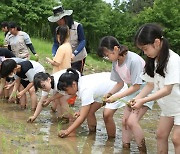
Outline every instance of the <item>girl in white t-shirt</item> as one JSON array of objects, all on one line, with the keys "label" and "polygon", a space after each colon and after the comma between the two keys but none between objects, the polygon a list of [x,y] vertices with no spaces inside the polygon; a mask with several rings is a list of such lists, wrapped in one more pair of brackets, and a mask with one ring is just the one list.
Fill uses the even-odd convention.
[{"label": "girl in white t-shirt", "polygon": [[[38,88],[42,89],[42,93],[41,98],[38,104],[35,112],[33,116],[29,117],[28,122],[33,122],[37,117],[45,106],[49,105],[51,102],[51,109],[55,112],[57,108],[57,117],[63,121],[64,120],[70,121],[67,119],[69,119],[68,110],[69,110],[68,99],[72,97],[73,96],[67,95],[66,95],[57,89],[57,85],[60,77],[62,74],[66,72],[66,69],[57,72],[51,75],[51,76],[47,73],[40,72],[35,75],[33,81],[36,92],[38,89]],[[48,95],[51,94],[51,95],[49,98]]]},{"label": "girl in white t-shirt", "polygon": [[[180,56],[171,50],[169,48],[168,41],[163,36],[163,31],[158,25],[154,24],[144,24],[137,32],[135,38],[135,42],[138,48],[140,48],[147,56],[144,75],[142,75],[142,79],[148,82],[139,95],[137,95],[132,102],[132,109],[139,109],[145,102],[157,100],[158,103],[162,111],[159,123],[157,130],[157,143],[158,153],[162,153],[164,154],[168,153],[168,138],[173,127],[174,127],[173,132],[172,139],[175,149],[175,153],[178,154],[180,153]],[[147,95],[154,89],[154,93],[148,96]]]},{"label": "girl in white t-shirt", "polygon": [[[152,109],[153,102],[149,102],[143,106],[138,110],[133,110],[127,105],[123,102],[121,100],[129,101],[130,100],[136,96],[139,92],[143,85],[143,82],[139,75],[143,72],[143,70],[145,63],[143,59],[138,55],[137,54],[130,51],[128,51],[127,47],[120,45],[117,39],[111,36],[106,36],[101,39],[99,47],[98,55],[102,57],[107,57],[109,61],[112,61],[111,80],[115,81],[118,83],[105,95],[107,103],[109,103],[114,102],[114,101],[119,99],[119,103],[120,102],[118,107],[120,108],[125,106],[124,111],[122,123],[122,136],[123,148],[125,149],[129,149],[130,147],[130,142],[133,134],[135,139],[138,146],[140,152],[146,152],[146,148],[143,130],[142,129],[139,123],[140,120],[149,108]],[[104,114],[106,116],[113,116],[116,110],[106,110]],[[122,87],[124,83],[128,84],[129,88],[121,93],[117,93]],[[114,132],[114,123],[111,119],[111,126],[108,131]]]},{"label": "girl in white t-shirt", "polygon": [[[75,70],[71,68],[66,70],[68,71],[67,72],[61,75],[61,76],[58,83],[58,89],[66,91],[66,93],[70,95],[74,95],[77,94],[77,96],[81,101],[82,106],[79,113],[75,115],[77,116],[77,118],[74,122],[68,129],[59,131],[59,135],[60,137],[64,137],[69,135],[72,132],[84,122],[86,118],[88,123],[89,131],[92,132],[96,131],[96,127],[97,123],[96,119],[95,114],[96,111],[103,106],[102,101],[103,96],[117,83],[115,82],[110,80],[110,73],[108,72],[97,73],[93,74],[87,75],[80,77],[79,76],[76,70]],[[112,103],[113,104],[107,104],[104,106],[110,110],[116,108],[116,104]],[[107,123],[105,123],[107,128],[111,127],[112,126]],[[124,91],[127,87],[126,83],[122,89]]]}]

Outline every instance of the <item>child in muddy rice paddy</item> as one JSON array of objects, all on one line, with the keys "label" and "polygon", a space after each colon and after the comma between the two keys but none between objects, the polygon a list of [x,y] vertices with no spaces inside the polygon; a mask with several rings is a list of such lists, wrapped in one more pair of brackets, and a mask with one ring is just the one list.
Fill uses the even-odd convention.
[{"label": "child in muddy rice paddy", "polygon": [[11,59],[6,59],[8,60],[3,61],[1,65],[1,69],[0,73],[2,78],[9,77],[7,76],[13,77],[15,78],[15,82],[12,93],[11,94],[9,98],[9,101],[14,101],[15,97],[19,98],[20,104],[22,109],[25,109],[26,107],[27,102],[26,97],[26,92],[29,92],[31,100],[31,108],[34,112],[35,111],[37,104],[37,98],[33,84],[33,79],[35,74],[39,72],[45,72],[44,67],[39,63],[35,61],[31,61],[27,60],[19,63],[16,63],[15,60]]},{"label": "child in muddy rice paddy", "polygon": [[[129,52],[127,47],[120,44],[117,39],[111,36],[106,36],[101,39],[99,47],[98,54],[101,57],[105,57],[110,61],[112,61],[111,80],[115,81],[118,83],[113,87],[112,87],[105,96],[106,100],[107,103],[111,103],[119,99],[118,109],[125,106],[124,111],[122,122],[122,135],[123,149],[128,150],[130,149],[130,142],[132,138],[132,135],[134,135],[135,140],[138,146],[139,151],[143,153],[146,153],[146,148],[144,134],[139,122],[148,109],[152,109],[153,102],[146,103],[142,107],[137,110],[132,110],[125,102],[130,100],[135,97],[143,86],[143,82],[141,78],[140,79],[140,75],[143,71],[143,70],[145,63],[143,59],[138,55],[137,54],[130,51]],[[104,116],[106,117],[113,116],[116,110],[105,110],[104,112]],[[123,87],[121,86],[125,83],[129,85],[129,88],[124,91],[120,93],[116,93]],[[114,130],[114,123],[112,120],[110,126],[112,127],[106,128],[110,131]]]},{"label": "child in muddy rice paddy", "polygon": [[[57,72],[51,75],[51,76],[47,73],[40,72],[35,75],[34,78],[34,85],[36,92],[38,89],[38,88],[42,89],[42,93],[41,98],[38,104],[35,112],[33,116],[29,117],[30,118],[26,121],[29,122],[33,122],[37,117],[39,115],[43,108],[44,107],[50,104],[51,101],[51,108],[54,112],[57,109],[58,114],[57,112],[58,119],[65,122],[65,121],[69,121],[69,115],[68,111],[69,111],[68,99],[72,97],[72,96],[65,94],[58,90],[57,87],[58,82],[61,75],[66,72],[66,69]],[[50,97],[48,97],[49,92],[52,96]]]},{"label": "child in muddy rice paddy", "polygon": [[[131,102],[132,108],[136,110],[141,108],[146,102],[157,100],[158,103],[162,111],[161,114],[160,119],[157,130],[157,148],[158,153],[167,154],[168,152],[168,138],[173,127],[172,140],[174,146],[176,154],[180,154],[180,56],[171,50],[169,49],[169,45],[167,39],[163,35],[163,31],[158,25],[154,24],[146,24],[142,26],[137,32],[135,38],[135,43],[139,49],[141,49],[147,57],[146,62],[144,74],[140,77],[147,82],[147,83],[141,92]],[[154,89],[154,93],[148,96],[147,95]]]},{"label": "child in muddy rice paddy", "polygon": [[[75,114],[77,118],[74,122],[69,128],[65,130],[61,130],[59,133],[59,137],[63,137],[67,136],[83,123],[87,117],[88,128],[89,127],[89,132],[95,132],[97,123],[95,113],[97,110],[103,106],[103,99],[102,99],[105,94],[116,85],[116,82],[110,80],[110,73],[108,72],[97,73],[83,76],[81,78],[78,74],[77,71],[71,68],[67,69],[66,73],[63,73],[60,78],[58,84],[58,89],[60,90],[64,90],[67,94],[72,95],[78,94],[77,95],[77,96],[81,101],[82,106],[81,107],[80,112]],[[112,110],[116,110],[117,108],[117,104],[115,103],[111,103],[113,104],[107,104],[105,105],[105,109]],[[106,116],[106,118],[104,118],[106,126],[106,128],[110,128],[111,126],[107,121],[113,120],[110,118],[109,120]],[[127,89],[127,85],[125,84],[124,84],[121,91]],[[107,131],[109,137],[113,137],[111,136],[111,132]]]},{"label": "child in muddy rice paddy", "polygon": [[69,29],[67,25],[61,25],[63,26],[59,26],[57,30],[57,39],[59,43],[60,46],[59,47],[56,53],[54,58],[53,59],[53,60],[47,57],[46,56],[46,60],[53,66],[53,72],[51,73],[55,73],[63,69],[66,69],[71,67],[72,50],[72,48],[70,42],[69,33]]},{"label": "child in muddy rice paddy", "polygon": [[[1,78],[0,81],[0,97],[3,98],[7,99],[7,101],[12,91],[14,84],[14,78],[7,77],[5,78]],[[15,57],[9,58],[8,56],[8,58],[5,56],[0,56],[0,66],[1,68],[1,64],[4,60],[8,59],[12,59],[16,61],[16,63],[24,61],[24,59],[19,58]]]}]

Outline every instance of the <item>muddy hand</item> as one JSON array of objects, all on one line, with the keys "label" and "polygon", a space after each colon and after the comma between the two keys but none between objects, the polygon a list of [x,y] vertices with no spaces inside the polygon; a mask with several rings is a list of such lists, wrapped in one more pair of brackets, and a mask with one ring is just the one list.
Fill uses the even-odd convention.
[{"label": "muddy hand", "polygon": [[131,99],[129,102],[129,103],[131,107],[136,104],[136,103],[135,99]]},{"label": "muddy hand", "polygon": [[108,98],[107,98],[106,102],[109,103],[113,103],[119,99],[115,98],[117,97],[111,96]]},{"label": "muddy hand", "polygon": [[78,118],[80,116],[80,112],[76,112],[74,115],[75,118]]},{"label": "muddy hand", "polygon": [[15,102],[16,98],[15,96],[10,96],[8,100],[9,103]]},{"label": "muddy hand", "polygon": [[51,103],[49,101],[45,100],[44,100],[42,104],[42,107],[46,107]]},{"label": "muddy hand", "polygon": [[108,98],[113,95],[110,93],[108,93],[103,96],[102,101],[104,103],[106,103]]},{"label": "muddy hand", "polygon": [[17,95],[17,96],[19,99],[25,94],[23,92],[19,92]]},{"label": "muddy hand", "polygon": [[34,116],[30,116],[32,117],[29,117],[27,121],[28,123],[32,123],[35,119]]},{"label": "muddy hand", "polygon": [[59,137],[63,138],[67,136],[68,136],[67,130],[61,130],[58,134]]},{"label": "muddy hand", "polygon": [[7,90],[8,90],[12,87],[11,86],[10,84],[6,85],[3,87]]}]

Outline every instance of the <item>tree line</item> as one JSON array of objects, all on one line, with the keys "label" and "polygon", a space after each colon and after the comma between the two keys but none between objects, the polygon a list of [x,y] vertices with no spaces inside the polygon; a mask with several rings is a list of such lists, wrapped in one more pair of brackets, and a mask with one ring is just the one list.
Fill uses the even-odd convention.
[{"label": "tree line", "polygon": [[106,35],[111,35],[116,37],[120,42],[120,43],[128,46],[130,50],[134,51],[139,52],[135,47],[133,43],[133,39],[136,31],[142,24],[151,22],[160,24],[164,29],[164,35],[168,40],[170,44],[170,48],[179,54],[180,54],[180,15],[180,9],[179,0],[171,0],[173,1],[165,0],[131,0],[122,2],[121,4],[119,0],[114,0],[113,5],[108,4],[102,0],[60,0],[62,1],[52,0],[0,0],[0,21],[15,21],[20,24],[24,31],[28,33],[32,36],[50,40],[52,38],[52,34],[53,30],[56,25],[48,22],[47,17],[52,16],[52,7],[59,5],[59,2],[63,5],[64,9],[71,9],[74,11],[73,16],[74,20],[78,21],[83,25],[87,42],[87,48],[89,52],[96,52],[100,38]]}]

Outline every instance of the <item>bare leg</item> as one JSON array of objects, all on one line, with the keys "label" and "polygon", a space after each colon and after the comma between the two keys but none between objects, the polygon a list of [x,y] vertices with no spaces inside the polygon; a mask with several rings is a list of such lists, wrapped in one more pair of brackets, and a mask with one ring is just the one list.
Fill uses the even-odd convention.
[{"label": "bare leg", "polygon": [[37,106],[37,95],[36,95],[34,87],[33,87],[29,89],[29,93],[31,98],[31,110],[34,111],[35,111],[35,110]]},{"label": "bare leg", "polygon": [[114,121],[113,116],[116,111],[116,109],[109,109],[105,108],[104,111],[103,116],[107,132],[109,138],[114,137],[115,137],[116,133],[116,126]]},{"label": "bare leg", "polygon": [[157,134],[157,148],[158,154],[168,154],[168,138],[171,130],[173,126],[174,120],[172,117],[162,117],[161,115],[160,120],[158,125]]},{"label": "bare leg", "polygon": [[9,97],[12,92],[14,87],[12,86],[9,90],[8,88],[8,93],[7,98],[9,98]]},{"label": "bare leg", "polygon": [[54,112],[56,112],[57,107],[58,109],[59,100],[57,99],[51,102],[51,110]]},{"label": "bare leg", "polygon": [[95,112],[101,107],[101,103],[95,102],[92,104],[91,103],[90,109],[88,114],[87,119],[89,130],[91,132],[95,132],[96,130],[97,120],[96,122]]},{"label": "bare leg", "polygon": [[[2,92],[5,92],[1,94],[3,95],[1,96],[3,96],[8,99],[10,95],[8,95],[12,93],[9,93],[9,90],[4,88]],[[5,86],[9,84],[9,83],[5,81]]]},{"label": "bare leg", "polygon": [[132,133],[130,129],[127,124],[127,121],[129,117],[132,110],[133,109],[131,109],[127,106],[125,106],[123,117],[122,122],[122,136],[123,148],[125,149],[129,149],[130,147],[130,142],[132,137]]},{"label": "bare leg", "polygon": [[141,147],[142,141],[145,142],[143,141],[144,139],[144,134],[142,129],[139,123],[140,120],[146,112],[148,108],[149,107],[143,107],[138,110],[135,110],[131,111],[131,113],[128,119],[128,126],[131,130],[135,138],[136,142],[138,145],[139,146]]},{"label": "bare leg", "polygon": [[172,140],[174,145],[175,151],[176,154],[179,154],[180,152],[180,125],[175,125],[174,127]]},{"label": "bare leg", "polygon": [[[57,111],[58,117],[64,116],[65,117],[69,117],[69,114],[70,110],[69,106],[67,102],[67,99],[71,96],[68,95],[64,95],[66,96],[62,96],[59,100],[60,101],[55,103],[57,104]],[[58,100],[57,98],[56,102],[57,100]]]},{"label": "bare leg", "polygon": [[[22,95],[24,96],[21,96],[20,100],[19,98],[21,108],[24,109],[26,108],[27,101],[26,103],[27,99],[26,101],[26,94]],[[22,91],[24,88],[20,83],[19,90],[20,91]]]}]

